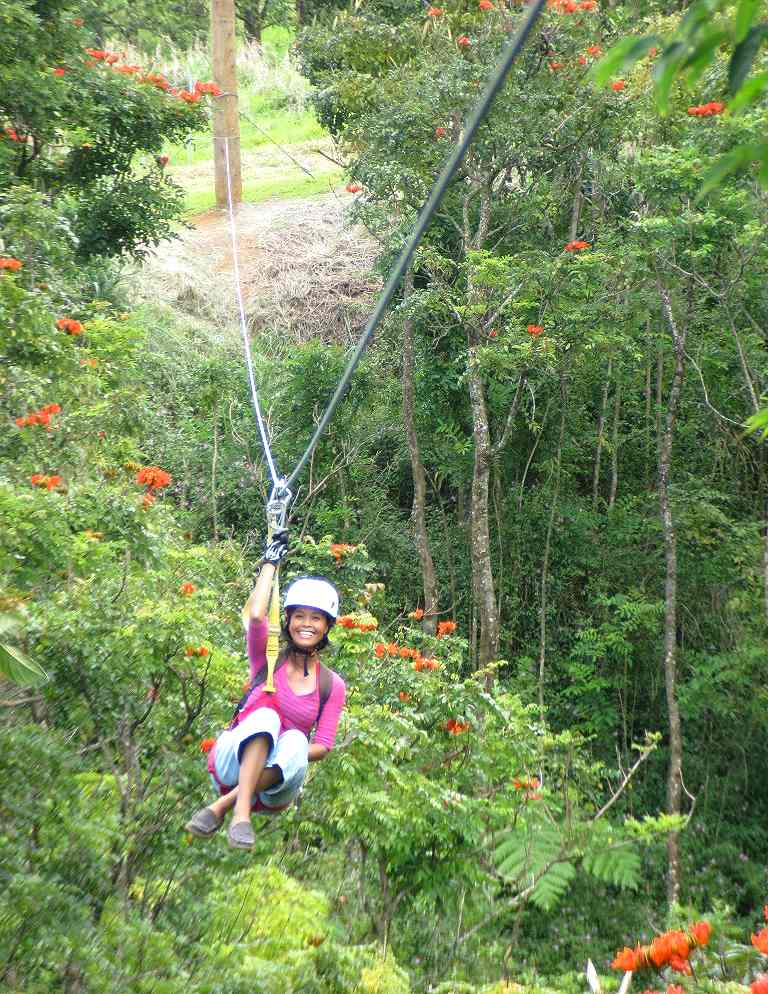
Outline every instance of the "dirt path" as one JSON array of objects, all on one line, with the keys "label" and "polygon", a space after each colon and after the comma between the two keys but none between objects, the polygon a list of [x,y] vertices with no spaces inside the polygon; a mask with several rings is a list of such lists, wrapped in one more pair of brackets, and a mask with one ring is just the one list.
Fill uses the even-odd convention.
[{"label": "dirt path", "polygon": [[[249,327],[255,331],[267,327],[299,340],[317,337],[346,344],[352,341],[363,325],[380,284],[370,273],[377,251],[376,243],[362,228],[349,226],[348,218],[351,195],[330,193],[304,199],[270,200],[255,204],[243,204],[237,212],[240,275]],[[146,264],[144,275],[154,297],[216,322],[229,324],[237,318],[229,224],[226,212],[211,211],[191,219],[191,226],[180,238],[163,244]]]}]

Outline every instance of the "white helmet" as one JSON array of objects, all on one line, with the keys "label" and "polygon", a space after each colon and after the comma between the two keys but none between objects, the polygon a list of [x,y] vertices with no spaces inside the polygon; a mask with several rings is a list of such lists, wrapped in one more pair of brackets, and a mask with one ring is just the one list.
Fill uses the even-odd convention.
[{"label": "white helmet", "polygon": [[335,587],[326,580],[314,577],[301,577],[291,583],[286,591],[284,601],[284,608],[301,607],[316,609],[328,615],[333,623],[337,620],[339,608],[339,596]]}]

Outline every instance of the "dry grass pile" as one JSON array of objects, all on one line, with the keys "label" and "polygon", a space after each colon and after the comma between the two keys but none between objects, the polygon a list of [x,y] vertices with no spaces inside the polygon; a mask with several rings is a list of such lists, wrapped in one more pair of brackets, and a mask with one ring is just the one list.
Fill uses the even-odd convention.
[{"label": "dry grass pile", "polygon": [[[368,315],[381,282],[371,274],[378,247],[365,230],[346,223],[347,202],[333,194],[299,200],[274,201],[242,206],[237,217],[240,271],[248,325],[254,332],[264,330],[279,332],[289,339],[303,341],[314,337],[346,346],[355,340]],[[164,244],[144,269],[144,292],[223,326],[232,324],[237,317],[228,219],[224,212],[211,212],[194,219],[194,226],[176,241]]]}]

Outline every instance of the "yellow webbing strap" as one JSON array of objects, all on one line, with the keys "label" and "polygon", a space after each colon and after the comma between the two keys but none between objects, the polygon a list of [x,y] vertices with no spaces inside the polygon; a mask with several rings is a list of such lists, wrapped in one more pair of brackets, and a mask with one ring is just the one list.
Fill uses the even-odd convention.
[{"label": "yellow webbing strap", "polygon": [[268,616],[268,633],[266,645],[267,677],[263,690],[270,693],[275,693],[275,688],[273,676],[279,650],[280,614],[279,566],[275,571],[272,587]]}]

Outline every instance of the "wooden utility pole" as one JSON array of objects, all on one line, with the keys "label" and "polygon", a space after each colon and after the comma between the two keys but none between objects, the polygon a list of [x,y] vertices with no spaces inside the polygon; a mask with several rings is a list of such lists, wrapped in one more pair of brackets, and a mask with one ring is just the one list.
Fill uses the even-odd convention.
[{"label": "wooden utility pole", "polygon": [[235,0],[211,0],[211,27],[213,80],[223,93],[213,101],[213,125],[216,203],[219,208],[227,208],[227,150],[229,159],[229,171],[233,205],[237,207],[242,197],[240,142],[236,70],[235,13]]}]

